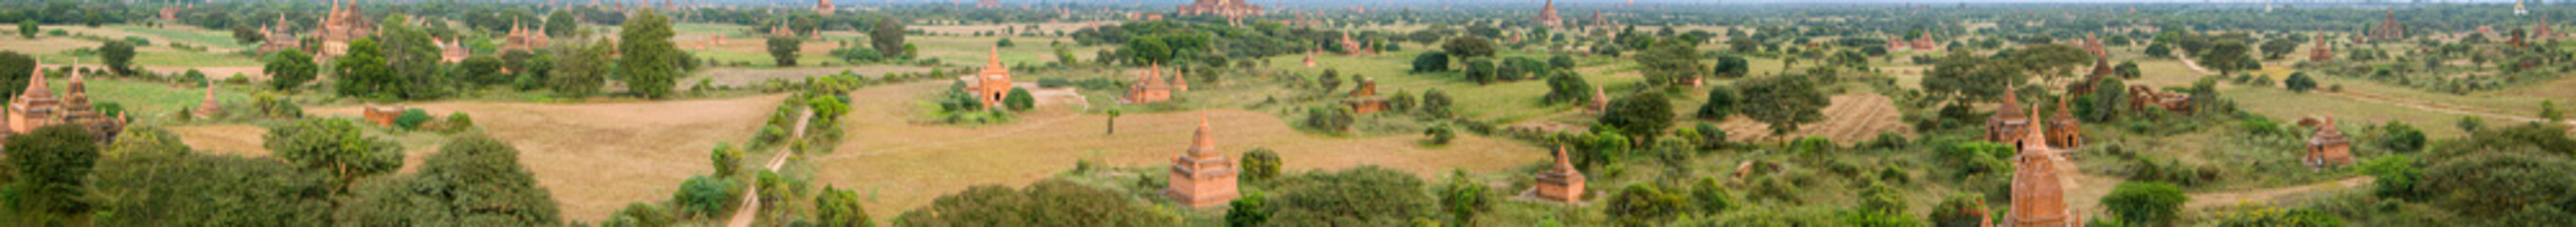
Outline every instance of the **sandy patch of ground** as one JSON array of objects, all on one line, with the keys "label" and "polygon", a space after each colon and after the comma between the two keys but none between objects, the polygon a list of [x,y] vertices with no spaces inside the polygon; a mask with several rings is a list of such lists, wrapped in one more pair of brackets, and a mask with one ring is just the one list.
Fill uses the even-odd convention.
[{"label": "sandy patch of ground", "polygon": [[[609,103],[561,104],[506,103],[468,101],[407,104],[442,116],[459,111],[471,114],[485,133],[509,143],[521,150],[520,159],[537,176],[539,185],[549,189],[569,220],[597,220],[628,203],[663,201],[687,177],[712,172],[705,155],[719,142],[739,143],[749,137],[785,95],[765,95],[731,99]],[[319,116],[356,117],[361,106],[313,108],[313,114]],[[434,151],[437,147],[413,147],[421,151]],[[413,157],[426,157],[425,153],[414,151]]]},{"label": "sandy patch of ground", "polygon": [[[1889,98],[1875,94],[1846,94],[1829,97],[1831,105],[1821,111],[1827,116],[1818,122],[1800,126],[1798,131],[1788,135],[1797,137],[1812,136],[1822,136],[1841,144],[1851,144],[1875,138],[1880,132],[1896,132],[1902,134],[1911,134],[1912,130],[1900,118],[1900,114]],[[1779,139],[1770,135],[1768,125],[1745,117],[1735,116],[1717,126],[1729,133],[1730,140],[1743,141],[1767,141]]]},{"label": "sandy patch of ground", "polygon": [[855,189],[868,194],[873,216],[888,217],[928,204],[934,198],[978,184],[1023,185],[1073,168],[1078,159],[1119,167],[1162,166],[1188,146],[1193,132],[1203,118],[1212,127],[1216,146],[1230,157],[1239,157],[1243,151],[1263,146],[1280,152],[1289,170],[1337,169],[1365,165],[1381,165],[1432,177],[1450,170],[1493,171],[1542,161],[1548,156],[1544,150],[1504,140],[1465,136],[1444,147],[1423,147],[1415,144],[1423,138],[1408,135],[1361,138],[1339,138],[1302,133],[1267,113],[1229,109],[1148,114],[1128,114],[1117,118],[1116,135],[1107,134],[1106,116],[1075,113],[1065,106],[1044,106],[1013,123],[968,127],[912,124],[905,120],[924,110],[922,95],[947,86],[945,81],[879,87],[854,92],[853,112],[843,124],[849,138],[832,153],[809,156],[810,162],[823,167],[816,183]]},{"label": "sandy patch of ground", "polygon": [[267,129],[256,126],[244,125],[201,125],[197,126],[188,126],[168,127],[167,129],[177,135],[183,143],[198,151],[219,154],[228,154],[248,156],[265,156],[270,155],[271,151],[264,149],[263,144]]}]

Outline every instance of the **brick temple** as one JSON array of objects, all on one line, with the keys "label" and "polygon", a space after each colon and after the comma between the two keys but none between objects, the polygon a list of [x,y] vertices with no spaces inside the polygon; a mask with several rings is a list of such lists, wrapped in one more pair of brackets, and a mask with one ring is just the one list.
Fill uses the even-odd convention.
[{"label": "brick temple", "polygon": [[2314,45],[2310,51],[2309,61],[2330,61],[2334,59],[2332,55],[2333,49],[2328,43],[2328,39],[2325,39],[2325,34],[2312,35],[2313,39]]},{"label": "brick temple", "polygon": [[1010,69],[1001,63],[998,58],[998,46],[994,48],[988,55],[988,63],[971,79],[973,83],[967,89],[988,106],[1003,106],[1003,100],[1013,87]]},{"label": "brick temple", "polygon": [[[2047,130],[2039,125],[2026,125],[2019,135],[2021,143],[2014,143],[2018,155],[2014,158],[2017,166],[2011,182],[2011,209],[2007,217],[2006,226],[2019,227],[2052,227],[2079,226],[2084,223],[2081,217],[2070,211],[2064,200],[2065,181],[2059,177],[2055,162],[2058,158],[2059,152],[2047,143],[2041,132]],[[2030,115],[2038,115],[2034,110]]]},{"label": "brick temple", "polygon": [[1149,69],[1141,73],[1131,85],[1123,99],[1128,103],[1151,103],[1167,101],[1172,97],[1171,85],[1165,82],[1164,78],[1159,75],[1161,70],[1158,63],[1152,65]]},{"label": "brick temple", "polygon": [[2405,37],[2405,26],[2401,23],[2394,19],[2393,10],[2386,12],[2383,21],[2370,30],[2367,35],[2368,39],[2373,40],[2377,40],[2394,41]]},{"label": "brick temple", "polygon": [[1560,28],[1563,24],[1563,20],[1558,13],[1557,9],[1553,4],[1553,0],[1547,0],[1539,14],[1533,18],[1533,21],[1539,25],[1551,28]]},{"label": "brick temple", "polygon": [[214,83],[208,83],[205,90],[203,99],[199,106],[191,113],[198,118],[210,118],[222,112],[222,109],[214,94]]},{"label": "brick temple", "polygon": [[1359,79],[1358,86],[1354,88],[1343,102],[1346,105],[1357,114],[1370,114],[1388,109],[1388,99],[1376,95],[1376,84],[1373,78],[1363,78]]},{"label": "brick temple", "polygon": [[2019,144],[2023,138],[2023,134],[2034,133],[2025,131],[2032,123],[2029,115],[2024,115],[2024,110],[2015,93],[2008,90],[2004,92],[2003,100],[1989,118],[1986,124],[1987,133],[1983,137],[1988,141],[2003,144]]},{"label": "brick temple", "polygon": [[1192,145],[1180,156],[1173,159],[1167,188],[1163,193],[1183,204],[1192,207],[1201,207],[1226,203],[1239,196],[1236,179],[1238,172],[1234,162],[1220,154],[1213,142],[1212,131],[1204,114],[1193,136]]},{"label": "brick temple", "polygon": [[1565,203],[1581,203],[1585,192],[1585,185],[1586,177],[1571,165],[1564,147],[1560,145],[1554,155],[1554,164],[1552,168],[1537,174],[1532,190],[1535,197],[1547,201]]},{"label": "brick temple", "polygon": [[367,19],[353,0],[347,4],[334,0],[330,10],[321,19],[313,36],[320,40],[320,46],[316,53],[317,58],[330,59],[347,54],[348,43],[360,38],[373,35],[376,29],[376,23]]},{"label": "brick temple", "polygon": [[92,109],[92,105],[88,99],[82,74],[75,72],[69,77],[68,92],[63,96],[58,97],[51,91],[42,68],[33,71],[29,80],[29,86],[20,94],[9,102],[6,112],[6,121],[0,121],[0,128],[6,128],[6,132],[0,132],[0,138],[10,135],[29,133],[39,128],[57,125],[79,125],[89,130],[92,135],[102,141],[112,141],[126,123],[123,116],[106,116]]},{"label": "brick temple", "polygon": [[2300,160],[2310,166],[2319,168],[2353,163],[2355,158],[2350,155],[2350,141],[2340,131],[2331,117],[2311,117],[2300,122],[2303,125],[2316,128],[2314,133],[2306,142],[2304,152]]},{"label": "brick temple", "polygon": [[1176,7],[1176,13],[1180,16],[1214,15],[1226,18],[1230,24],[1240,24],[1242,18],[1263,15],[1265,9],[1261,6],[1250,4],[1243,0],[1194,0],[1194,2]]},{"label": "brick temple", "polygon": [[505,44],[503,50],[512,50],[533,52],[538,51],[537,49],[548,45],[549,39],[546,35],[542,33],[542,28],[532,31],[523,26],[518,21],[514,20],[512,26],[509,30],[504,38]]}]

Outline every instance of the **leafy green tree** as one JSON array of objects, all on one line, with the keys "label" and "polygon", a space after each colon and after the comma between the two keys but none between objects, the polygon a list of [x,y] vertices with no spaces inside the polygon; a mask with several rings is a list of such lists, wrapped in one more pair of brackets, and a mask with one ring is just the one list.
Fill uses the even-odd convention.
[{"label": "leafy green tree", "polygon": [[1437,145],[1445,145],[1450,143],[1456,136],[1456,131],[1447,125],[1436,125],[1425,130],[1424,135],[1430,138],[1430,143]]},{"label": "leafy green tree", "polygon": [[319,226],[328,224],[331,201],[316,192],[329,191],[328,177],[315,172],[300,170],[275,158],[220,155],[191,152],[174,134],[157,128],[136,127],[127,129],[108,149],[109,154],[99,160],[86,189],[89,198],[117,198],[93,200],[97,213],[113,214],[113,218],[94,219],[99,226]]},{"label": "leafy green tree", "polygon": [[1458,36],[1449,39],[1442,44],[1442,52],[1455,57],[1464,58],[1491,57],[1495,54],[1497,47],[1492,41],[1482,37],[1474,36]]},{"label": "leafy green tree", "polygon": [[1855,226],[1925,226],[1920,220],[1904,214],[1908,206],[1902,193],[1885,184],[1874,183],[1858,195],[1862,201],[1851,210],[1840,214],[1843,218],[1845,223]]},{"label": "leafy green tree", "polygon": [[1225,218],[1228,227],[1249,227],[1260,226],[1272,216],[1266,205],[1267,199],[1265,195],[1257,191],[1245,192],[1243,196],[1229,202]]},{"label": "leafy green tree", "polygon": [[1573,57],[1560,54],[1551,56],[1548,60],[1549,69],[1560,70],[1572,70],[1578,64]]},{"label": "leafy green tree", "polygon": [[80,215],[89,211],[91,206],[84,198],[86,193],[82,189],[88,185],[88,178],[101,154],[100,149],[89,131],[76,124],[65,124],[38,128],[33,132],[9,136],[5,143],[6,162],[12,175],[6,189],[14,194],[7,202],[15,211],[67,217]]},{"label": "leafy green tree", "polygon": [[270,76],[269,84],[272,89],[292,92],[314,79],[319,71],[319,66],[311,55],[295,49],[290,48],[272,56],[262,71]]},{"label": "leafy green tree", "polygon": [[2220,71],[2222,76],[2231,75],[2235,72],[2249,69],[2249,65],[2241,63],[2250,61],[2248,45],[2242,40],[2228,39],[2209,44],[2205,52],[2194,52],[2200,55],[2195,59],[2202,67]]},{"label": "leafy green tree", "polygon": [[1949,100],[1955,102],[1998,100],[2005,91],[2029,77],[2018,67],[2007,61],[1990,59],[1966,51],[1954,50],[1940,58],[1920,82],[1926,96],[1938,100]]},{"label": "leafy green tree", "polygon": [[2120,78],[2127,79],[2137,79],[2143,75],[2141,70],[2135,61],[2123,61],[2123,62],[2114,66],[2114,71]]},{"label": "leafy green tree", "polygon": [[1411,72],[1448,72],[1448,55],[1443,52],[1425,52],[1425,54],[1414,54],[1414,70]]},{"label": "leafy green tree", "polygon": [[1443,92],[1435,88],[1425,92],[1420,102],[1419,106],[1423,113],[1433,117],[1445,117],[1449,116],[1454,112],[1450,109],[1453,101],[1450,97]]},{"label": "leafy green tree", "polygon": [[574,37],[576,32],[582,29],[580,22],[573,14],[574,10],[553,10],[547,17],[542,28],[544,34],[553,37]]},{"label": "leafy green tree", "polygon": [[895,226],[1152,226],[1178,225],[1171,222],[1178,219],[1164,216],[1147,205],[1135,202],[1119,193],[1061,180],[1048,180],[1033,184],[1024,190],[1014,190],[1000,185],[977,185],[957,193],[942,196],[927,206],[906,212],[896,218]]},{"label": "leafy green tree", "polygon": [[466,58],[456,66],[465,74],[465,79],[472,83],[471,86],[483,86],[502,85],[510,82],[513,78],[509,75],[499,73],[503,66],[501,59],[497,57],[488,55],[479,55]]},{"label": "leafy green tree", "polygon": [[1744,57],[1737,55],[1730,54],[1718,56],[1716,62],[1712,68],[1712,75],[1725,78],[1739,78],[1748,75],[1750,65]]},{"label": "leafy green tree", "polygon": [[910,52],[905,50],[905,26],[900,19],[888,17],[886,18],[879,18],[875,20],[877,22],[868,33],[871,46],[875,48],[881,53],[900,54],[909,57]]},{"label": "leafy green tree", "polygon": [[1466,72],[1468,79],[1481,85],[1499,82],[1503,80],[1502,76],[1493,60],[1486,58],[1471,58],[1466,60]]},{"label": "leafy green tree", "polygon": [[601,226],[644,227],[665,227],[672,226],[675,218],[670,212],[659,206],[642,203],[631,203],[602,221]]},{"label": "leafy green tree", "polygon": [[1161,39],[1152,37],[1143,37],[1132,39],[1120,50],[1133,57],[1132,61],[1139,64],[1156,64],[1167,63],[1174,58],[1174,49]]},{"label": "leafy green tree", "polygon": [[[15,88],[26,88],[35,70],[40,70],[35,59],[27,55],[11,51],[0,51],[0,86]],[[0,89],[0,97],[16,97],[23,89]]]},{"label": "leafy green tree", "polygon": [[1022,88],[1013,88],[1006,96],[1003,101],[1010,110],[1015,111],[1025,111],[1033,109],[1036,101],[1034,96],[1028,91]]},{"label": "leafy green tree", "polygon": [[2415,163],[2416,159],[2402,154],[2394,154],[2364,160],[2359,166],[2363,173],[2374,177],[2372,193],[2376,195],[2388,198],[2411,199],[2421,198],[2420,188],[2424,173]]},{"label": "leafy green tree", "polygon": [[2275,38],[2266,41],[2259,44],[2259,48],[2264,55],[2264,59],[2279,60],[2296,49],[2300,42],[2293,38]]},{"label": "leafy green tree", "polygon": [[568,97],[585,97],[599,91],[611,73],[613,61],[609,54],[615,47],[604,42],[577,43],[579,42],[553,48],[555,55],[563,57],[553,59],[553,67],[549,77],[548,87],[558,93]]},{"label": "leafy green tree", "polygon": [[1113,108],[1105,111],[1108,116],[1106,119],[1107,123],[1105,128],[1106,132],[1105,134],[1114,135],[1116,126],[1115,121],[1118,117],[1122,115],[1122,111],[1118,109]]},{"label": "leafy green tree", "polygon": [[2379,144],[2386,149],[2400,153],[2412,153],[2423,148],[2427,139],[2422,131],[2402,122],[2391,121],[2379,128],[2384,131],[2381,133],[2384,135],[2375,142]]},{"label": "leafy green tree", "polygon": [[[1322,93],[1330,93],[1338,89],[1344,80],[1336,69],[1327,69],[1319,75],[1316,82]],[[1359,79],[1354,76],[1354,80]]]},{"label": "leafy green tree", "polygon": [[2045,78],[2050,79],[2062,78],[2075,75],[2067,72],[2075,67],[2089,66],[2095,58],[2089,52],[2074,46],[2063,44],[2045,44],[2028,46],[2010,53],[2010,61],[2019,64],[2027,74],[2041,75]]},{"label": "leafy green tree", "polygon": [[337,91],[341,96],[358,97],[393,97],[392,89],[398,89],[390,86],[394,76],[374,38],[361,38],[348,44],[347,53],[333,63]]},{"label": "leafy green tree", "polygon": [[1822,109],[1830,104],[1830,100],[1809,79],[1792,76],[1769,76],[1747,79],[1737,83],[1742,87],[1743,101],[1737,111],[1744,116],[1756,121],[1768,123],[1773,135],[1785,135],[1795,131],[1803,124],[1821,121],[1823,117]]},{"label": "leafy green tree", "polygon": [[617,68],[629,90],[645,98],[656,99],[669,98],[672,94],[676,79],[686,73],[679,66],[691,61],[685,52],[681,52],[671,40],[675,33],[670,26],[668,18],[647,9],[633,19],[622,25],[619,47],[623,56],[617,64]]},{"label": "leafy green tree", "polygon": [[2287,77],[2282,81],[2285,88],[2294,92],[2303,93],[2316,88],[2318,83],[2304,72],[2296,72]]},{"label": "leafy green tree", "polygon": [[1671,103],[1659,92],[1641,92],[1629,96],[1620,98],[1612,101],[1599,119],[1600,123],[1613,127],[1630,137],[1643,138],[1650,140],[1671,127],[1676,116]]},{"label": "leafy green tree", "polygon": [[1700,54],[1696,49],[1696,44],[1676,39],[1656,43],[1656,45],[1646,49],[1640,56],[1634,58],[1642,67],[1639,71],[1645,77],[1648,84],[1654,86],[1676,86],[1693,77],[1699,77],[1702,68],[1711,68],[1703,65]]},{"label": "leafy green tree", "polygon": [[1706,120],[1722,120],[1735,113],[1739,102],[1738,94],[1731,86],[1723,85],[1713,85],[1707,96],[1707,100],[1698,110],[1695,114],[1695,117]]},{"label": "leafy green tree", "polygon": [[1243,171],[1241,176],[1244,181],[1257,182],[1267,181],[1280,175],[1283,164],[1280,157],[1277,152],[1267,148],[1257,148],[1246,152],[1241,161],[1240,165]]},{"label": "leafy green tree", "polygon": [[742,150],[725,143],[719,143],[710,153],[710,159],[715,176],[736,176],[743,169],[742,165],[744,154]]},{"label": "leafy green tree", "polygon": [[265,137],[263,146],[288,163],[312,171],[321,171],[333,177],[334,192],[345,190],[359,178],[393,172],[401,166],[404,155],[400,144],[373,136],[367,136],[359,124],[350,120],[337,118],[321,118],[304,120],[270,129]]},{"label": "leafy green tree", "polygon": [[2172,56],[2172,48],[2164,43],[2154,43],[2148,45],[2144,50],[2145,54],[2151,57],[2163,57]]},{"label": "leafy green tree", "polygon": [[801,48],[802,39],[793,37],[772,37],[767,40],[767,50],[777,66],[782,67],[793,67],[798,65],[797,53]]},{"label": "leafy green tree", "polygon": [[442,96],[446,92],[442,82],[449,81],[440,68],[440,49],[431,39],[427,29],[413,26],[402,15],[390,15],[380,24],[377,38],[386,64],[390,70],[390,79],[378,81],[390,98],[403,99],[422,99]]},{"label": "leafy green tree", "polygon": [[2540,106],[2540,111],[2538,115],[2540,118],[2548,120],[2550,122],[2560,122],[2565,121],[2565,113],[2559,110],[2555,106],[2554,101],[2550,100],[2544,100]]},{"label": "leafy green tree", "polygon": [[1278,197],[1273,199],[1276,212],[1268,222],[1285,226],[1361,225],[1371,223],[1375,225],[1387,225],[1424,216],[1423,211],[1431,210],[1435,199],[1423,192],[1424,182],[1408,173],[1374,165],[1368,165],[1338,171],[1309,173],[1292,179],[1295,183],[1285,184],[1276,190]]},{"label": "leafy green tree", "polygon": [[[2534,179],[2557,179],[2566,176],[2576,176],[2576,162],[2571,162],[2562,154],[2538,154],[2534,152],[2481,152],[2437,163],[2425,171],[2422,187],[2431,194],[2430,202],[2466,217],[2479,218],[2491,218],[2504,217],[2530,206],[2564,206],[2570,201],[2576,201],[2576,194],[2566,193],[2576,190],[2576,181],[2540,180]],[[2503,134],[2474,135],[2477,136],[2499,136]]]},{"label": "leafy green tree", "polygon": [[1622,226],[1654,226],[1664,223],[1670,219],[1687,213],[1690,208],[1680,196],[1666,193],[1654,186],[1647,184],[1631,184],[1621,189],[1612,197],[1605,201],[1606,206],[1604,210],[1616,223]]},{"label": "leafy green tree", "polygon": [[671,198],[682,217],[715,217],[732,208],[745,188],[741,182],[722,176],[694,176],[685,180]]},{"label": "leafy green tree", "polygon": [[33,17],[28,19],[22,20],[17,25],[19,35],[26,39],[34,39],[39,30],[38,25]]},{"label": "leafy green tree", "polygon": [[1732,210],[1743,209],[1738,199],[1713,177],[1702,177],[1694,183],[1688,194],[1691,203],[1700,216],[1716,216]]},{"label": "leafy green tree", "polygon": [[438,152],[426,158],[418,173],[406,180],[371,183],[360,189],[357,201],[342,207],[344,221],[373,225],[405,226],[416,225],[513,226],[548,225],[563,222],[558,206],[547,189],[537,185],[535,176],[518,162],[518,150],[501,141],[479,136],[471,136],[447,141]]},{"label": "leafy green tree", "polygon": [[826,187],[816,198],[814,212],[819,226],[848,227],[871,227],[875,224],[868,215],[862,204],[863,197],[850,189],[839,189]]},{"label": "leafy green tree", "polygon": [[126,41],[117,41],[114,40],[105,42],[102,46],[98,48],[99,55],[106,67],[117,74],[123,75],[132,73],[133,69],[132,60],[136,55],[134,44]]},{"label": "leafy green tree", "polygon": [[1574,103],[1578,104],[1592,100],[1594,88],[1588,81],[1571,71],[1559,71],[1546,79],[1549,91],[1542,99],[1548,103]]},{"label": "leafy green tree", "polygon": [[1494,196],[1483,183],[1475,180],[1463,170],[1453,170],[1447,183],[1442,186],[1439,193],[1439,201],[1444,211],[1450,215],[1453,220],[1450,222],[1465,226],[1473,226],[1475,218],[1479,213],[1491,211],[1495,202]]},{"label": "leafy green tree", "polygon": [[2156,182],[2128,182],[2117,185],[2110,194],[2101,198],[2101,203],[2120,220],[2132,225],[2167,225],[2179,220],[2182,206],[2191,199],[2182,192],[2180,187],[2168,183]]}]

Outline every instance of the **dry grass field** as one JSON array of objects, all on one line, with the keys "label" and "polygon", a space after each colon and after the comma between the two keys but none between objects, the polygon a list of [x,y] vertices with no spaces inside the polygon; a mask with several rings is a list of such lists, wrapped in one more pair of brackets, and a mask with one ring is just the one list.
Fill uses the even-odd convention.
[{"label": "dry grass field", "polygon": [[946,86],[945,80],[880,87],[854,92],[853,111],[842,126],[848,130],[847,139],[833,153],[808,156],[809,162],[820,167],[818,183],[856,189],[867,196],[872,216],[890,217],[906,210],[926,205],[935,197],[980,184],[1022,185],[1072,169],[1080,159],[1115,167],[1160,166],[1189,146],[1191,135],[1203,117],[1213,129],[1216,146],[1231,158],[1254,148],[1269,148],[1280,152],[1289,170],[1336,169],[1364,165],[1379,165],[1410,171],[1423,176],[1436,176],[1449,170],[1494,171],[1543,161],[1548,155],[1541,149],[1504,140],[1467,135],[1447,146],[1427,147],[1417,144],[1424,138],[1412,135],[1344,138],[1303,133],[1268,113],[1229,109],[1152,113],[1131,113],[1117,118],[1116,135],[1107,134],[1106,115],[1076,114],[1066,106],[1044,106],[1012,123],[966,127],[918,124],[905,121],[926,108],[924,96]]},{"label": "dry grass field", "polygon": [[[610,103],[556,104],[506,103],[465,101],[407,104],[443,117],[456,111],[470,114],[486,134],[509,143],[521,150],[520,161],[537,176],[539,185],[551,190],[568,220],[598,220],[627,203],[665,200],[680,182],[690,176],[711,173],[706,153],[718,143],[740,143],[748,138],[785,95],[766,95],[729,99]],[[179,128],[190,145],[213,145],[213,149],[257,143],[233,135],[209,136],[262,130],[229,126]],[[355,117],[361,106],[315,107],[311,114],[326,117]],[[411,136],[392,138],[405,141],[413,163],[437,147],[417,144]]]}]

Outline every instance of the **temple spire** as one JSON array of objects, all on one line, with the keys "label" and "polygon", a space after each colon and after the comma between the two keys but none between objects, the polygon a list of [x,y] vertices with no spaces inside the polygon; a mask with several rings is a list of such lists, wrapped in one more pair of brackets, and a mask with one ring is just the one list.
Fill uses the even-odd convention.
[{"label": "temple spire", "polygon": [[1192,146],[1189,150],[1193,157],[1205,156],[1216,149],[1214,143],[1212,133],[1212,129],[1208,123],[1206,112],[1201,112],[1201,120],[1193,136]]}]

